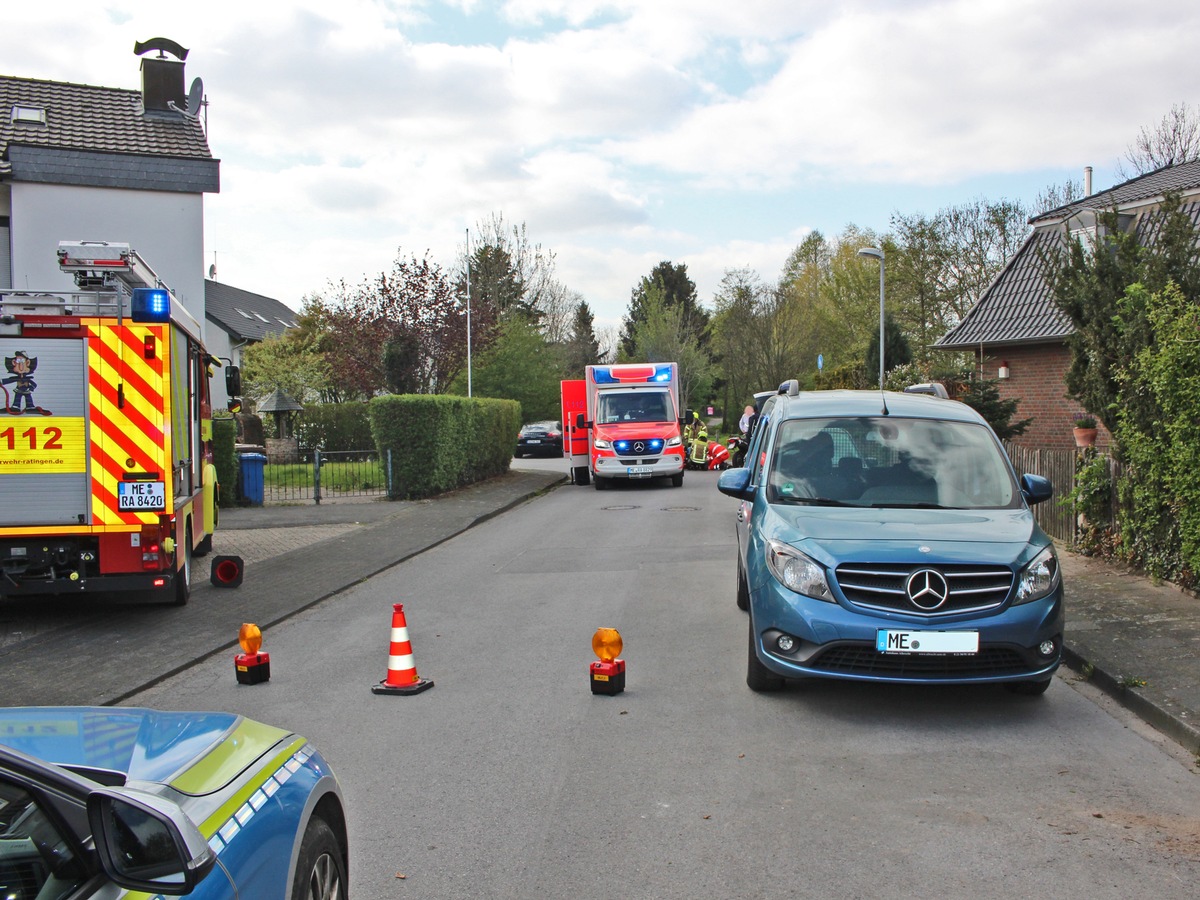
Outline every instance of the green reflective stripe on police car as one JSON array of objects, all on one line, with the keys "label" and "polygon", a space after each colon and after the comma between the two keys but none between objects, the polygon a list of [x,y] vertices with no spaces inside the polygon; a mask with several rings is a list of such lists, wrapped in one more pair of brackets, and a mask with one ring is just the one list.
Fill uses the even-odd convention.
[{"label": "green reflective stripe on police car", "polygon": [[[298,737],[295,741],[263,763],[254,777],[199,825],[202,834],[211,840],[261,788],[274,778],[275,774],[285,767],[307,743],[306,739]],[[311,755],[311,750],[305,757]]]},{"label": "green reflective stripe on police car", "polygon": [[183,793],[195,796],[211,793],[227,785],[286,737],[290,732],[242,718],[234,729],[208,753],[174,779],[171,783],[171,787]]}]

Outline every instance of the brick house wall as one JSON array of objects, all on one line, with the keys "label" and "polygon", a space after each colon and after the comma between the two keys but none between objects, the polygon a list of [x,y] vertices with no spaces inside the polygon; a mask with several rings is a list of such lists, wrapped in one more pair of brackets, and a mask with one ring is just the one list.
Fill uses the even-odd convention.
[{"label": "brick house wall", "polygon": [[[1065,376],[1070,364],[1071,354],[1065,344],[1036,344],[990,349],[984,360],[984,375],[989,378],[996,378],[1001,364],[1007,361],[1009,377],[998,382],[1001,399],[1017,399],[1019,403],[1014,419],[1033,418],[1030,426],[1012,442],[1033,449],[1071,450],[1075,448],[1073,429],[1075,419],[1084,414],[1081,405],[1066,395]],[[1102,424],[1098,423],[1097,449],[1107,449],[1112,438]]]}]

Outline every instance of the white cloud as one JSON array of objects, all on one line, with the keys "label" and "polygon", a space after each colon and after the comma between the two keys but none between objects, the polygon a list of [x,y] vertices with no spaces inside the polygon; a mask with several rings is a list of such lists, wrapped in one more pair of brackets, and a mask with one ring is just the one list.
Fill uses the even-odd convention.
[{"label": "white cloud", "polygon": [[[808,227],[834,232],[861,215],[865,227],[885,228],[901,188],[943,198],[964,184],[963,203],[1000,177],[1030,180],[1029,195],[1044,187],[1047,174],[1110,166],[1144,126],[1153,126],[1174,102],[1197,102],[1193,38],[1200,30],[1200,7],[1171,0],[1060,0],[858,0],[839,4],[820,0],[509,0],[501,5],[465,0],[308,0],[282,6],[212,1],[202,9],[152,2],[61,0],[51,5],[6,8],[0,51],[6,74],[134,88],[140,83],[132,43],[162,34],[191,48],[186,74],[205,79],[210,145],[221,162],[222,193],[206,198],[207,249],[218,254],[221,279],[298,305],[299,297],[341,277],[352,283],[388,267],[399,248],[453,266],[468,227],[496,212],[527,226],[531,238],[557,253],[560,281],[585,295],[600,320],[618,320],[638,279],[664,258],[685,263],[707,303],[726,269],[749,265],[771,281]],[[454,40],[454,27],[478,26],[469,39]]]}]

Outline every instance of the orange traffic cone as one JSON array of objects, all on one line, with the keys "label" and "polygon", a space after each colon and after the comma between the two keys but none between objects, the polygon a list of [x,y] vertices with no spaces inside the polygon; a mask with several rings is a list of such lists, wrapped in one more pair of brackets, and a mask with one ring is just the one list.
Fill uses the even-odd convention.
[{"label": "orange traffic cone", "polygon": [[394,607],[389,654],[388,671],[385,680],[372,686],[372,692],[379,694],[416,694],[434,686],[434,681],[419,678],[416,668],[402,604],[396,603]]}]

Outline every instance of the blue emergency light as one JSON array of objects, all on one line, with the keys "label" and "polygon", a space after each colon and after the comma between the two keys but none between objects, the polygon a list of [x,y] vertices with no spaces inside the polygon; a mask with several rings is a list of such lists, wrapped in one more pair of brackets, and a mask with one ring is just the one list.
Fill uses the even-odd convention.
[{"label": "blue emergency light", "polygon": [[[663,438],[653,438],[642,441],[645,445],[645,453],[650,454],[656,454],[661,453],[664,443]],[[614,442],[614,448],[619,455],[628,455],[634,451],[633,448],[635,441],[630,439],[621,439]]]},{"label": "blue emergency light", "polygon": [[131,316],[134,322],[165,323],[170,321],[171,313],[171,306],[170,293],[164,288],[134,288],[132,293],[131,306]]}]

